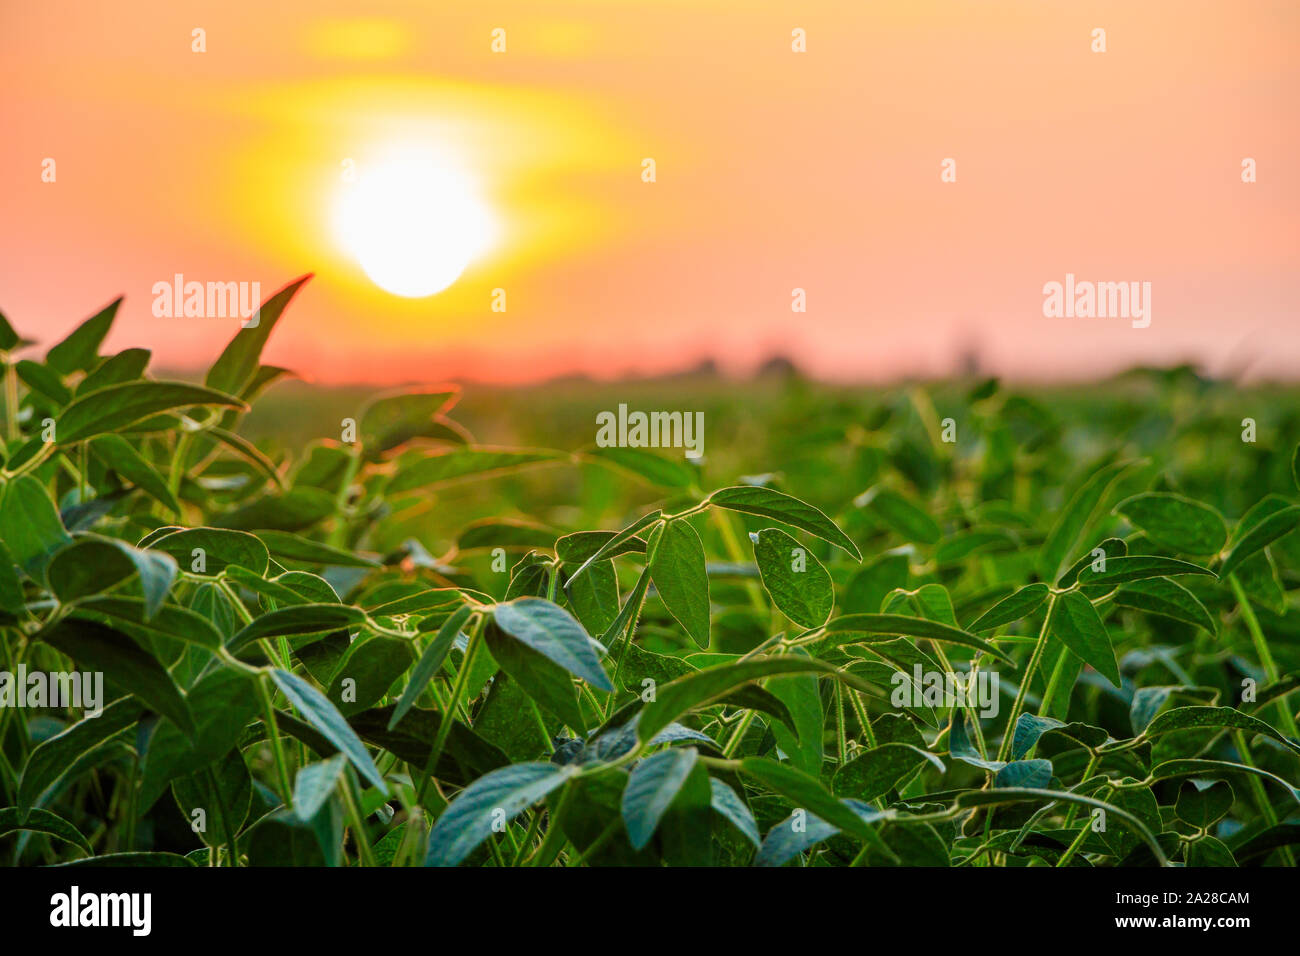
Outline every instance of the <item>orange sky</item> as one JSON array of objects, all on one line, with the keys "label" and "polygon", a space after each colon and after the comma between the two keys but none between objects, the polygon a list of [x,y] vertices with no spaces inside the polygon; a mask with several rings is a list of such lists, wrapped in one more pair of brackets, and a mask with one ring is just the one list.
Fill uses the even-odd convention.
[{"label": "orange sky", "polygon": [[[1020,378],[1081,377],[1144,361],[1201,360],[1212,372],[1253,357],[1253,374],[1296,376],[1300,363],[1294,296],[1300,271],[1300,5],[1293,0],[1069,2],[1065,0],[861,0],[795,3],[760,0],[503,0],[499,2],[230,2],[5,0],[0,10],[0,308],[21,331],[49,342],[120,292],[127,296],[109,347],[150,346],[156,368],[205,364],[235,330],[234,319],[153,317],[153,283],[172,279],[259,281],[266,294],[303,272],[316,272],[273,340],[266,358],[322,382],[471,378],[516,381],[575,371],[607,376],[678,369],[708,356],[739,372],[780,351],[823,377],[876,379],[950,371],[963,348],[977,346],[987,369]],[[343,162],[412,143],[433,144],[473,175],[496,223],[496,240],[447,291],[404,300],[376,287],[331,229]],[[1135,330],[1126,319],[1045,319],[1042,286],[1070,272],[1082,279],[1152,283],[1152,325]],[[807,289],[807,313],[790,312],[792,288]],[[1242,158],[1258,161],[1258,183],[1241,182]],[[641,182],[642,158],[656,159],[657,183]],[[507,312],[490,311],[493,288],[507,290]],[[491,52],[492,28],[506,29],[506,53]],[[957,182],[940,182],[940,163],[955,158]],[[1093,27],[1106,29],[1106,53],[1091,52]],[[793,28],[806,30],[807,53],[791,52]],[[191,52],[193,28],[206,30],[206,53]],[[56,182],[41,182],[44,159],[56,160]]]}]

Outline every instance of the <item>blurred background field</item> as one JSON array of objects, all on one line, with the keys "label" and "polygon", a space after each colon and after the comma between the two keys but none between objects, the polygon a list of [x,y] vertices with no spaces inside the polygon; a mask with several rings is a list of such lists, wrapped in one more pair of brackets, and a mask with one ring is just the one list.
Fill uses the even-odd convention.
[{"label": "blurred background field", "polygon": [[[594,444],[597,414],[625,402],[630,409],[703,411],[705,455],[697,470],[678,448],[653,452],[687,474],[703,492],[739,482],[766,483],[813,503],[834,517],[864,549],[864,569],[900,543],[900,535],[855,499],[871,488],[893,488],[951,530],[994,528],[1011,536],[988,548],[989,585],[1016,577],[1015,553],[1035,549],[1071,492],[1102,465],[1127,458],[1148,460],[1120,483],[1110,501],[1144,490],[1173,490],[1217,507],[1231,523],[1268,493],[1293,494],[1289,455],[1300,435],[1300,388],[1289,385],[1239,385],[1202,378],[1190,368],[1142,369],[1086,385],[1009,387],[987,378],[860,388],[811,382],[783,363],[773,363],[764,375],[740,382],[707,370],[666,378],[608,383],[574,379],[515,389],[469,384],[451,414],[482,444],[581,452]],[[693,503],[687,489],[657,485],[623,469],[579,457],[513,474],[407,494],[355,544],[383,554],[414,538],[435,559],[473,572],[481,587],[508,576],[485,574],[489,557],[485,548],[457,548],[467,529],[501,524],[496,537],[515,559],[568,530],[617,527],[657,506],[670,511]],[[272,387],[255,405],[242,431],[275,457],[301,458],[310,444],[337,440],[342,420],[355,415],[374,389],[324,388],[289,380]],[[853,576],[867,573],[839,560],[830,566],[845,594],[844,612],[879,609],[875,597],[854,598]],[[1273,545],[1284,586],[1289,568],[1300,567],[1300,550],[1292,534]],[[940,440],[945,418],[955,425],[955,444]],[[935,569],[915,567],[911,587],[926,579]],[[1247,418],[1254,421],[1254,442],[1243,440]],[[1263,614],[1285,609],[1270,598]],[[505,524],[514,520],[522,530],[515,536]]]}]

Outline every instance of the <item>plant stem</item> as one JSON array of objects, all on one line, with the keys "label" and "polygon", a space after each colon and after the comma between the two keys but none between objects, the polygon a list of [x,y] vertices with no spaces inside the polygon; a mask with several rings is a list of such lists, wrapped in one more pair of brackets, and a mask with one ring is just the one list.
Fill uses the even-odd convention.
[{"label": "plant stem", "polygon": [[276,767],[283,805],[287,807],[292,806],[292,785],[279,734],[270,690],[268,684],[269,679],[264,675],[260,675],[256,682],[263,705],[264,717]]},{"label": "plant stem", "polygon": [[5,367],[4,373],[6,437],[9,442],[15,441],[19,435],[17,420],[18,404],[18,395],[16,369],[7,351],[3,356]]},{"label": "plant stem", "polygon": [[585,865],[590,857],[607,843],[614,835],[622,824],[622,817],[616,814],[598,836],[581,854],[574,862],[573,866],[580,866]]},{"label": "plant stem", "polygon": [[[1079,784],[1080,786],[1092,777],[1095,770],[1101,759],[1101,754],[1094,750],[1090,752],[1090,758],[1088,763],[1085,768]],[[1075,803],[1071,803],[1066,810],[1066,815],[1064,823],[1064,827],[1068,830],[1078,812],[1079,805]]]},{"label": "plant stem", "polygon": [[855,689],[849,688],[849,699],[861,727],[864,736],[870,748],[874,749],[878,745],[870,724],[869,716],[864,702],[862,692]]},{"label": "plant stem", "polygon": [[[726,550],[730,560],[738,564],[747,563],[747,558],[733,527],[730,515],[715,507],[711,512],[711,516],[719,530]],[[769,609],[763,598],[759,585],[754,580],[747,580],[745,584],[751,603],[757,611],[774,615]]]},{"label": "plant stem", "polygon": [[1074,840],[1064,853],[1060,857],[1055,865],[1059,868],[1067,866],[1073,857],[1085,841],[1090,830],[1091,826],[1090,822],[1085,821]]},{"label": "plant stem", "polygon": [[520,867],[532,845],[538,831],[542,815],[541,810],[537,809],[532,814],[527,830],[523,839],[520,843],[514,858],[510,867]]},{"label": "plant stem", "polygon": [[[1232,572],[1229,576],[1229,581],[1264,671],[1270,683],[1276,683],[1280,677],[1279,671],[1248,597],[1236,575]],[[1300,734],[1293,716],[1283,698],[1278,701],[1278,708],[1283,731],[1294,740],[1300,739]]]},{"label": "plant stem", "polygon": [[[1255,800],[1269,826],[1274,828],[1278,823],[1278,817],[1258,776],[1250,773],[1247,780]],[[1252,768],[1256,766],[1248,748],[1246,734],[1240,730],[1235,730],[1232,735],[1242,763]],[[1296,863],[1291,847],[1285,846],[1278,851],[1287,865],[1294,867]]]},{"label": "plant stem", "polygon": [[565,841],[561,825],[573,788],[573,781],[569,781],[564,784],[554,812],[549,820],[546,835],[541,846],[531,859],[528,865],[534,867],[549,867],[558,855]]},{"label": "plant stem", "polygon": [[169,470],[168,481],[168,488],[174,497],[178,494],[185,471],[185,465],[193,438],[193,433],[187,431],[182,433],[178,438],[174,456]]},{"label": "plant stem", "polygon": [[847,749],[847,736],[845,728],[845,713],[842,684],[837,680],[834,684],[834,692],[837,720],[837,730],[838,758],[841,765],[845,764]]},{"label": "plant stem", "polygon": [[429,782],[432,777],[455,718],[455,710],[463,693],[480,643],[483,620],[479,618],[470,636],[461,666],[457,673],[447,705],[441,716],[439,727],[424,769],[424,778],[417,792],[417,802],[422,803]]},{"label": "plant stem", "polygon": [[342,795],[346,811],[357,847],[361,865],[365,867],[373,867],[377,865],[367,838],[363,820],[361,816],[357,796],[354,789],[350,771],[345,770],[340,791]]},{"label": "plant stem", "polygon": [[[205,774],[221,815],[221,820],[230,860],[229,867],[239,867],[239,857],[236,840],[226,803],[222,797],[217,779],[211,764],[205,768]],[[217,847],[210,847],[210,855],[215,858],[217,851]]]},{"label": "plant stem", "polygon": [[345,511],[348,503],[348,497],[352,483],[358,472],[361,462],[360,448],[354,445],[350,450],[350,454],[335,497],[334,506],[334,523],[327,542],[332,546],[337,547],[343,545],[346,529]]},{"label": "plant stem", "polygon": [[1049,600],[1040,632],[1018,687],[1017,693],[996,758],[999,761],[1006,761],[1014,741],[1015,727],[1023,707],[1030,683],[1038,667],[1045,649],[1051,616],[1055,601],[1055,594]]}]

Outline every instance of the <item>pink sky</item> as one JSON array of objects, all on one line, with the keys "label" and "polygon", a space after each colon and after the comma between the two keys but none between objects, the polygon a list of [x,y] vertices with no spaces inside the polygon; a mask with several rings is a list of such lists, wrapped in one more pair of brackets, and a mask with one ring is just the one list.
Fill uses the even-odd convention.
[{"label": "pink sky", "polygon": [[[0,177],[0,308],[20,331],[47,344],[120,292],[127,296],[109,347],[152,347],[155,368],[205,365],[236,328],[232,319],[154,317],[152,284],[172,279],[258,281],[266,294],[303,272],[316,272],[273,339],[266,358],[324,383],[472,378],[521,382],[579,370],[601,376],[674,370],[709,356],[739,372],[780,351],[822,377],[875,380],[951,371],[961,350],[976,345],[988,370],[1019,378],[1087,377],[1139,362],[1199,361],[1213,372],[1253,357],[1252,374],[1295,377],[1300,365],[1294,292],[1300,273],[1300,6],[1292,0],[1100,2],[732,2],[721,0],[570,0],[473,4],[302,1],[200,5],[144,0],[126,6],[52,0],[0,10],[0,70],[5,86]],[[404,300],[376,287],[331,229],[342,161],[413,142],[436,144],[469,171],[497,225],[496,240],[447,291]],[[1082,280],[1151,282],[1151,321],[1043,318],[1043,285],[1070,272]],[[808,312],[791,313],[792,288],[807,290]],[[657,182],[641,182],[642,158],[656,159]],[[1244,157],[1256,159],[1258,182],[1241,182]],[[792,29],[806,30],[807,53],[791,52]],[[957,182],[940,181],[943,159],[956,159]],[[490,310],[494,288],[507,290],[507,312]],[[206,30],[206,53],[191,52],[193,28]],[[490,50],[495,27],[506,29],[506,53]],[[1106,53],[1091,52],[1096,27],[1106,30]],[[56,182],[41,182],[44,159],[56,160]]]}]

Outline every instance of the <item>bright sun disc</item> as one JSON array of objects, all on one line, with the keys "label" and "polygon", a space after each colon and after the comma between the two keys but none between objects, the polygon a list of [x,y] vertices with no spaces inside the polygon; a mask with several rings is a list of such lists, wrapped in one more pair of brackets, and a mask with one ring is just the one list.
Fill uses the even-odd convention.
[{"label": "bright sun disc", "polygon": [[345,182],[335,211],[335,227],[339,239],[374,283],[392,294],[412,298],[427,297],[448,288],[487,246],[491,237],[491,218],[470,177],[430,154],[409,153],[370,164],[358,162],[354,182]]}]

